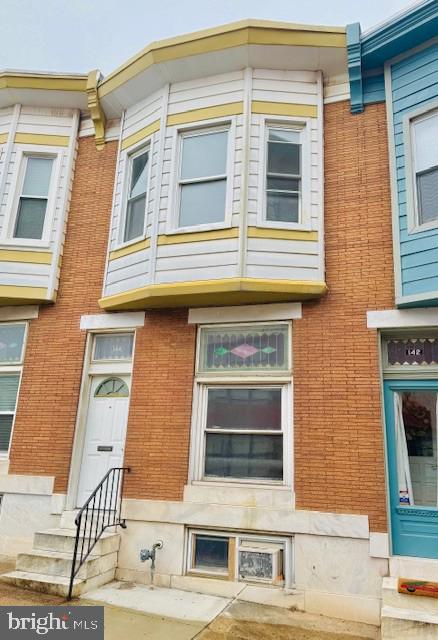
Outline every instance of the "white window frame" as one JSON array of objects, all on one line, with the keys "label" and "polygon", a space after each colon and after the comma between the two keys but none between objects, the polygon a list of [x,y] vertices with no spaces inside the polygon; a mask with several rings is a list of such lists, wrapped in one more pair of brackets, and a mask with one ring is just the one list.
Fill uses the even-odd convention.
[{"label": "white window frame", "polygon": [[[415,123],[433,117],[438,117],[438,101],[435,101],[415,111],[410,113],[403,118],[403,141],[405,164],[406,193],[407,199],[406,203],[407,211],[407,225],[409,234],[418,233],[432,229],[438,228],[438,219],[420,224],[419,217],[419,211],[415,161]],[[392,144],[396,145],[394,139]]]},{"label": "white window frame", "polygon": [[[187,233],[220,229],[231,227],[232,219],[234,177],[235,135],[236,123],[235,118],[224,120],[212,120],[205,122],[191,123],[187,125],[175,127],[173,133],[172,158],[170,170],[171,178],[171,184],[169,192],[168,215],[166,229],[166,234]],[[195,225],[180,227],[179,222],[181,185],[182,141],[184,137],[194,137],[220,131],[228,131],[225,180],[226,188],[224,220],[216,223],[202,223]],[[204,182],[217,176],[203,177],[200,181]]]},{"label": "white window frame", "polygon": [[[11,445],[13,438],[17,409],[21,386],[24,356],[26,350],[28,334],[28,322],[17,321],[15,322],[1,322],[0,326],[11,325],[24,325],[25,328],[23,338],[23,342],[20,361],[12,364],[0,364],[0,377],[4,375],[18,375],[19,379],[14,409],[8,449],[7,451],[0,451],[0,460],[9,459]],[[2,410],[1,415],[11,415],[11,411],[3,412]]]},{"label": "white window frame", "polygon": [[[311,137],[312,118],[296,118],[286,117],[273,119],[268,116],[260,116],[262,130],[259,160],[259,172],[257,226],[267,228],[297,230],[311,230],[311,166],[312,160]],[[295,131],[300,134],[301,156],[301,190],[299,200],[299,217],[298,222],[267,221],[267,172],[269,128],[285,129]]]},{"label": "white window frame", "polygon": [[[123,152],[119,161],[123,163],[123,175],[122,182],[123,186],[121,199],[119,220],[116,249],[127,247],[146,238],[148,223],[148,215],[151,187],[152,167],[152,163],[154,149],[153,140],[153,136],[150,137],[129,148]],[[126,241],[124,240],[126,219],[131,177],[132,173],[132,163],[135,158],[147,151],[149,154],[149,165],[148,170],[143,232],[141,235]]]},{"label": "white window frame", "polygon": [[[1,243],[28,247],[47,248],[50,246],[51,236],[55,214],[57,196],[60,184],[60,176],[62,160],[62,151],[57,147],[44,147],[37,149],[30,145],[22,145],[16,152],[16,163],[18,170],[15,174],[15,180],[11,186],[9,195],[6,216],[7,222],[4,226]],[[28,157],[53,159],[53,163],[47,199],[47,204],[43,229],[42,239],[15,238],[14,234],[18,213],[21,194],[24,183]]]},{"label": "white window frame", "polygon": [[[108,330],[106,331],[101,331],[89,332],[92,336],[92,346],[90,360],[92,364],[119,363],[131,363],[133,359],[135,343],[135,331],[122,331]],[[102,336],[114,336],[116,335],[119,337],[128,335],[133,337],[132,348],[132,353],[129,358],[95,359],[96,342],[96,338]]]},{"label": "white window frame", "polygon": [[[189,575],[209,578],[213,578],[251,584],[257,584],[261,586],[266,586],[262,582],[247,580],[239,580],[239,551],[243,542],[248,541],[259,543],[283,545],[283,563],[284,583],[275,587],[278,588],[289,589],[293,587],[294,573],[294,569],[292,560],[293,556],[293,537],[277,535],[260,535],[242,532],[233,532],[222,530],[194,529],[187,529],[185,556],[185,573]],[[234,564],[234,577],[230,572],[230,566],[228,572],[205,571],[194,567],[194,554],[195,536],[213,536],[227,538],[229,546],[233,540]]]}]

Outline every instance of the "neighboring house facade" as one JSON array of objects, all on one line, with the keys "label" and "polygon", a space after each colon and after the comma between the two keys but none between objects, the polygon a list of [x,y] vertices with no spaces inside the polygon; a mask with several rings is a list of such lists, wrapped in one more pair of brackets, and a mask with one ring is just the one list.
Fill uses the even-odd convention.
[{"label": "neighboring house facade", "polygon": [[245,21],[153,44],[106,78],[93,71],[88,77],[5,73],[0,75],[0,454],[0,550],[6,554],[20,554],[10,581],[64,593],[68,579],[74,516],[109,469],[126,465],[123,508],[127,529],[102,541],[99,563],[77,579],[78,591],[114,578],[150,582],[150,567],[139,560],[140,549],[162,540],[156,559],[154,584],[231,595],[379,625],[383,576],[387,575],[390,555],[378,342],[366,324],[366,312],[394,309],[393,254],[386,105],[383,92],[358,115],[351,113],[346,29],[258,21]]}]

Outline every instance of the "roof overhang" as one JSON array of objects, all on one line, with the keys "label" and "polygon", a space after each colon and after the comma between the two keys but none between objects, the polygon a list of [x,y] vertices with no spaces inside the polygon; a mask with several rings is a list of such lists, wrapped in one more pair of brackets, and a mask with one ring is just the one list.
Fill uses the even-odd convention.
[{"label": "roof overhang", "polygon": [[98,86],[98,97],[107,118],[117,117],[123,110],[139,101],[168,83],[185,81],[205,76],[243,69],[248,66],[264,68],[307,70],[311,71],[322,70],[325,75],[339,75],[347,70],[346,33],[344,28],[301,25],[279,22],[247,20],[152,43],[100,82]]},{"label": "roof overhang", "polygon": [[87,109],[87,75],[57,74],[5,70],[0,72],[0,108],[12,106],[17,103],[31,105],[37,107],[51,107]]}]

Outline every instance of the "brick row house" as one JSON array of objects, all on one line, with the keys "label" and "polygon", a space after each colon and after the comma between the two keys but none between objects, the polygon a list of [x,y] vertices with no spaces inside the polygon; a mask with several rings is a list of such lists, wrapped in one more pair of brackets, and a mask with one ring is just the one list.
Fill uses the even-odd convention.
[{"label": "brick row house", "polygon": [[[437,42],[428,51],[424,44],[437,21],[438,4],[428,1],[365,35],[357,25],[335,28],[250,20],[154,43],[105,78],[97,70],[86,76],[1,72],[0,85],[0,553],[17,556],[17,569],[2,579],[55,593],[67,593],[77,515],[107,472],[124,467],[122,514],[127,528],[109,528],[74,580],[74,594],[117,579],[224,595],[243,593],[248,601],[274,604],[376,625],[385,618],[389,635],[395,611],[385,611],[385,597],[398,607],[396,578],[432,578],[438,564],[436,430],[437,373],[433,356],[438,319],[434,305],[436,193],[433,148],[412,187],[428,227],[413,230],[423,249],[393,230],[400,206],[394,194],[400,168],[393,146],[400,132],[394,119],[398,78],[414,70],[418,47],[433,60]],[[429,252],[430,289],[414,263],[418,252]],[[140,559],[140,550],[157,544],[154,570]],[[99,506],[114,512],[107,485]],[[435,136],[434,98],[430,96],[431,130]],[[399,251],[399,236],[413,251]]]}]

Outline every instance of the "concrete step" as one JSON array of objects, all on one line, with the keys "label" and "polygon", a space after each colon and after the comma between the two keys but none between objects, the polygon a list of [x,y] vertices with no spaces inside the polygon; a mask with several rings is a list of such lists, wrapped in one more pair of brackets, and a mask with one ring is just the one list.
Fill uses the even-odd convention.
[{"label": "concrete step", "polygon": [[429,597],[404,594],[398,592],[398,578],[385,577],[387,578],[383,578],[382,589],[382,602],[383,606],[399,608],[407,610],[433,613],[434,614],[438,615],[438,598]]},{"label": "concrete step", "polygon": [[[0,577],[0,581],[17,586],[22,588],[65,597],[68,595],[69,582],[69,578],[64,576],[56,576],[45,574],[21,571],[16,571],[4,574]],[[93,577],[86,580],[82,578],[75,578],[73,585],[73,596],[76,597],[90,590],[95,589],[105,584],[114,580],[115,573],[115,569],[111,569],[102,574]]]},{"label": "concrete step", "polygon": [[[34,550],[38,550],[53,551],[65,553],[73,553],[75,543],[76,531],[72,529],[55,528],[35,533],[33,546]],[[118,551],[120,543],[120,535],[117,533],[112,533],[104,532],[93,549],[93,555],[104,555]],[[86,538],[86,545],[89,540]],[[79,539],[81,544],[82,538]]]},{"label": "concrete step", "polygon": [[[87,525],[88,530],[91,526],[93,531],[96,529],[96,524],[97,522],[101,523],[104,519],[105,525],[113,521],[114,511],[110,512],[106,511],[103,514],[103,511],[99,514],[95,513],[93,516],[93,521],[91,524],[91,513],[88,514]],[[75,519],[79,511],[80,510],[71,510],[69,511],[64,511],[61,516],[60,527],[67,529],[76,529]],[[83,517],[82,523],[84,523],[85,514]]]},{"label": "concrete step", "polygon": [[[22,553],[17,556],[16,567],[17,571],[47,575],[69,577],[71,572],[72,562],[72,553],[65,553],[53,551],[36,550],[32,550],[26,553]],[[113,552],[102,556],[96,555],[91,555],[87,558],[77,574],[78,578],[88,579],[116,568],[117,564],[117,552]]]},{"label": "concrete step", "polygon": [[[381,612],[381,640],[436,640],[438,637],[438,614],[427,612],[384,605]],[[418,596],[417,599],[422,599]]]},{"label": "concrete step", "polygon": [[436,581],[438,580],[438,560],[434,559],[412,557],[396,556],[392,556],[389,561],[390,577]]}]

